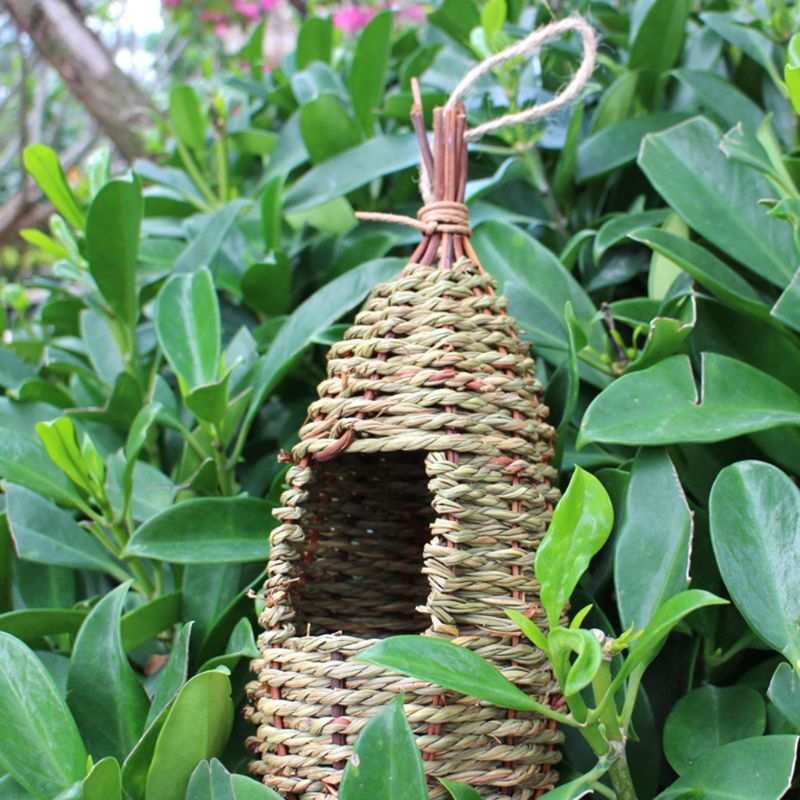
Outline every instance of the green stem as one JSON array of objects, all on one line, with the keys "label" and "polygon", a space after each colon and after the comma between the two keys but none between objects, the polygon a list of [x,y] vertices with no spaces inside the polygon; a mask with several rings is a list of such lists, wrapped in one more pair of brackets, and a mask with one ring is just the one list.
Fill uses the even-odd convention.
[{"label": "green stem", "polygon": [[619,753],[619,757],[612,761],[609,771],[609,775],[616,794],[617,800],[637,800],[636,792],[627,762],[624,746]]},{"label": "green stem", "polygon": [[182,142],[176,135],[175,140],[177,149],[182,162],[197,187],[203,195],[209,205],[201,210],[210,211],[217,207],[218,201],[200,172],[191,154]]},{"label": "green stem", "polygon": [[212,427],[212,445],[214,461],[216,466],[218,477],[218,481],[222,494],[226,496],[236,496],[238,489],[233,472],[233,461],[227,462],[225,456],[225,451],[221,433],[217,425]]},{"label": "green stem", "polygon": [[228,163],[227,145],[224,138],[218,138],[215,143],[215,150],[217,162],[220,200],[223,203],[227,202],[229,195],[229,186]]}]

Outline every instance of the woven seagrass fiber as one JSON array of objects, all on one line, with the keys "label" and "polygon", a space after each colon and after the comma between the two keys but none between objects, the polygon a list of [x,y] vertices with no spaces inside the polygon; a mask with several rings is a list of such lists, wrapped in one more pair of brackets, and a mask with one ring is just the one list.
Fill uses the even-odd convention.
[{"label": "woven seagrass fiber", "polygon": [[[259,641],[262,657],[252,664],[257,677],[249,686],[248,718],[258,727],[248,743],[258,757],[251,770],[269,786],[292,800],[334,798],[358,733],[399,691],[406,694],[406,710],[429,776],[468,782],[487,800],[530,800],[554,785],[560,733],[538,715],[512,712],[350,659],[381,638],[403,632],[445,637],[486,657],[525,692],[545,703],[558,703],[559,694],[543,654],[521,637],[503,611],[513,607],[546,629],[533,567],[536,548],[548,525],[558,495],[551,461],[553,436],[527,344],[520,340],[493,279],[483,271],[470,245],[464,194],[466,178],[465,115],[461,108],[435,112],[434,153],[421,136],[422,157],[431,177],[432,199],[419,214],[425,237],[398,279],[375,288],[342,340],[330,349],[327,372],[292,452],[282,507],[273,512],[282,524],[273,530]],[[447,796],[436,780],[430,780],[430,798]]]}]

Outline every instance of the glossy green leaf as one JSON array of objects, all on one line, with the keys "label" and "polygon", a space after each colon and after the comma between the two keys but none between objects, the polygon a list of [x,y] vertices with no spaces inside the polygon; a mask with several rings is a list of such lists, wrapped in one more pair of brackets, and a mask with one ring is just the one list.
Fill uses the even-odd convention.
[{"label": "glossy green leaf", "polygon": [[769,314],[769,308],[760,298],[758,294],[739,274],[702,246],[667,231],[653,228],[642,228],[631,233],[631,238],[646,244],[654,250],[675,262],[696,281],[707,290],[735,308],[763,319]]},{"label": "glossy green leaf", "polygon": [[295,53],[295,61],[297,70],[304,70],[311,64],[317,61],[329,63],[332,55],[333,32],[332,17],[312,17],[306,19],[301,26],[298,35]]},{"label": "glossy green leaf", "polygon": [[439,782],[446,788],[453,800],[482,800],[477,791],[469,785],[451,780],[439,778]]},{"label": "glossy green leaf", "polygon": [[769,698],[780,713],[795,730],[800,732],[800,676],[787,662],[782,662],[776,669],[770,682],[767,693]]},{"label": "glossy green leaf", "polygon": [[614,685],[618,687],[633,670],[642,671],[657,655],[672,629],[683,619],[695,611],[708,606],[724,604],[728,602],[707,591],[698,589],[688,589],[670,598],[659,607],[643,632],[634,642],[631,651],[614,680]]},{"label": "glossy green leaf", "polygon": [[266,396],[273,390],[296,356],[306,348],[310,339],[325,329],[355,305],[378,283],[389,280],[398,274],[405,262],[393,258],[370,261],[330,282],[310,297],[297,308],[280,330],[257,367],[253,380],[253,396],[244,425],[249,426],[261,408]]},{"label": "glossy green leaf", "polygon": [[42,144],[34,144],[26,147],[23,153],[23,163],[26,170],[34,179],[44,194],[53,205],[56,210],[77,230],[82,230],[85,223],[84,216],[66,179],[57,154],[50,148]]},{"label": "glossy green leaf", "polygon": [[87,615],[87,611],[83,609],[57,608],[32,608],[12,611],[0,615],[0,630],[29,643],[37,642],[44,636],[49,636],[64,633],[72,635],[77,634]]},{"label": "glossy green leaf", "polygon": [[731,82],[710,71],[690,69],[679,69],[672,72],[677,78],[694,92],[704,107],[725,126],[732,127],[740,123],[755,132],[763,120],[766,113]]},{"label": "glossy green leaf", "polygon": [[174,698],[186,681],[188,675],[189,647],[192,628],[194,623],[190,621],[184,624],[179,630],[172,644],[172,648],[168,659],[158,674],[155,690],[145,724],[148,728]]},{"label": "glossy green leaf", "polygon": [[250,200],[238,199],[227,203],[216,211],[204,217],[202,222],[196,226],[196,234],[188,243],[174,262],[172,268],[172,273],[188,273],[211,267],[232,227],[243,210],[251,205]]},{"label": "glossy green leaf", "polygon": [[171,562],[189,564],[265,561],[268,551],[268,532],[275,524],[270,514],[270,505],[264,500],[243,496],[234,498],[193,498],[169,508],[146,521],[134,534],[125,549],[125,555],[153,558]]},{"label": "glossy green leaf", "polygon": [[233,629],[224,653],[213,658],[202,665],[198,671],[200,672],[223,666],[232,671],[242,658],[252,659],[260,657],[260,651],[257,645],[250,620],[246,618],[242,618]]},{"label": "glossy green leaf", "polygon": [[670,214],[669,209],[656,209],[639,213],[621,214],[605,222],[596,233],[592,250],[594,259],[597,263],[608,249],[621,242],[632,233],[648,226],[657,226],[664,222]]},{"label": "glossy green leaf", "polygon": [[640,71],[638,82],[638,93],[648,107],[654,107],[660,96],[661,78],[662,74],[673,66],[681,53],[690,6],[689,0],[636,0],[631,15],[631,37],[628,60],[629,69]]},{"label": "glossy green leaf", "polygon": [[136,284],[136,271],[143,206],[142,191],[138,176],[130,180],[114,180],[104,185],[93,201],[89,209],[86,222],[86,251],[90,271],[101,294],[117,315],[130,326],[134,324],[138,315],[138,300]]},{"label": "glossy green leaf", "polygon": [[689,798],[701,798],[709,800],[780,800],[789,789],[796,761],[798,737],[782,735],[751,738],[729,743],[707,753],[683,773],[679,779],[657,796],[656,800],[685,800]]},{"label": "glossy green leaf", "polygon": [[191,775],[185,796],[185,800],[236,800],[231,783],[231,776],[219,760],[215,758],[210,761],[201,761]]},{"label": "glossy green leaf", "polygon": [[[300,110],[300,129],[312,163],[317,164],[359,144],[359,133],[356,125],[339,99],[329,94],[320,94],[316,99],[303,105]],[[325,136],[319,135],[324,130]]]},{"label": "glossy green leaf", "polygon": [[[591,631],[586,629],[566,628],[559,627],[551,631],[548,640],[548,651],[565,697],[571,697],[577,694],[592,683],[603,660],[603,653],[600,643]],[[572,653],[576,657],[570,662]]]},{"label": "glossy green leaf", "polygon": [[583,140],[578,149],[576,165],[576,181],[583,182],[597,178],[609,172],[632,163],[636,160],[644,136],[667,129],[685,120],[686,115],[674,112],[657,112],[627,119],[605,128]]},{"label": "glossy green leaf", "polygon": [[80,496],[65,474],[55,466],[41,445],[20,431],[4,428],[0,437],[0,475],[9,482],[20,485],[65,504],[74,505],[81,502]]},{"label": "glossy green leaf", "polygon": [[634,625],[636,630],[645,627],[663,602],[686,588],[689,583],[689,567],[693,528],[693,519],[676,471],[664,449],[641,449],[634,462],[626,495],[623,514],[617,531],[614,555],[614,583],[622,630]]},{"label": "glossy green leaf", "polygon": [[433,25],[440,28],[452,38],[462,45],[469,47],[471,31],[480,24],[481,18],[477,3],[473,0],[445,0],[434,10],[428,14],[428,21]]},{"label": "glossy green leaf", "polygon": [[122,791],[120,766],[118,761],[111,757],[106,757],[93,765],[90,772],[83,781],[81,800],[120,800]]},{"label": "glossy green leaf", "polygon": [[770,314],[787,325],[795,331],[800,333],[800,269],[798,269],[785,289],[777,301],[772,308]]},{"label": "glossy green leaf", "polygon": [[185,85],[172,87],[169,97],[169,113],[177,136],[185,145],[199,154],[204,150],[206,123],[196,94],[193,88]]},{"label": "glossy green leaf", "polygon": [[15,548],[20,558],[40,563],[103,571],[123,581],[130,577],[123,567],[112,557],[104,547],[73,519],[71,515],[30,490],[11,484],[6,485],[6,496],[8,517]]},{"label": "glossy green leaf", "polygon": [[762,697],[753,688],[736,685],[723,688],[707,685],[692,691],[682,697],[673,707],[665,722],[663,742],[665,756],[677,774],[682,774],[706,754],[727,743],[763,735],[766,722],[766,709]]},{"label": "glossy green leaf", "polygon": [[219,378],[220,366],[220,322],[218,301],[212,277],[207,268],[192,272],[173,276],[162,287],[157,300],[155,316],[158,339],[166,357],[175,372],[190,390],[214,382]]},{"label": "glossy green leaf", "polygon": [[146,445],[149,433],[163,409],[162,403],[150,402],[141,408],[137,413],[130,427],[124,448],[125,464],[122,481],[122,486],[125,497],[129,497],[132,490],[136,461],[141,451]]},{"label": "glossy green leaf", "polygon": [[640,166],[660,194],[692,228],[727,254],[770,282],[782,287],[791,279],[795,255],[791,234],[787,226],[769,217],[758,204],[760,198],[772,196],[772,188],[765,178],[751,169],[725,158],[719,147],[721,135],[714,125],[704,118],[695,118],[661,133],[649,135],[644,139],[638,161]]},{"label": "glossy green leaf", "polygon": [[0,778],[0,796],[5,800],[37,800],[36,796],[30,793],[14,780],[9,773]]},{"label": "glossy green leaf", "polygon": [[123,616],[121,620],[121,631],[123,646],[127,653],[154,638],[160,633],[171,628],[181,620],[181,592],[169,592],[140,605]]},{"label": "glossy green leaf", "polygon": [[11,774],[16,781],[38,798],[51,798],[83,777],[86,767],[87,755],[75,722],[51,676],[31,650],[8,633],[0,633],[0,670],[4,678],[0,682],[0,715],[4,721],[0,728],[0,768]]},{"label": "glossy green leaf", "polygon": [[530,619],[517,611],[511,609],[507,609],[503,611],[520,629],[533,644],[540,649],[547,652],[547,638],[544,632]]},{"label": "glossy green leaf", "polygon": [[68,701],[90,753],[95,760],[110,755],[122,762],[142,733],[149,706],[149,701],[128,660],[123,647],[120,629],[120,616],[130,584],[123,584],[102,598],[91,611],[75,640],[68,679]]},{"label": "glossy green leaf", "polygon": [[541,711],[541,705],[528,696],[507,679],[490,663],[466,648],[446,641],[427,636],[395,636],[382,640],[357,656],[353,660],[377,665],[407,675],[507,708]]},{"label": "glossy green leaf", "polygon": [[292,290],[292,275],[291,262],[287,257],[276,253],[274,263],[257,263],[252,265],[242,278],[242,289],[245,300],[252,308],[268,316],[274,316],[286,313],[291,310]]},{"label": "glossy green leaf", "polygon": [[588,442],[601,442],[634,445],[662,445],[683,442],[714,442],[783,425],[800,425],[800,396],[772,377],[740,361],[713,353],[703,353],[700,389],[696,386],[690,360],[687,356],[673,356],[645,370],[622,376],[593,400],[583,417],[579,438],[579,446]]},{"label": "glossy green leaf", "polygon": [[146,800],[183,800],[192,773],[201,761],[219,755],[228,739],[233,721],[233,705],[231,699],[231,687],[228,675],[221,672],[211,671],[197,675],[185,684],[178,694],[160,730],[147,776],[146,789]]},{"label": "glossy green leaf", "polygon": [[284,800],[278,794],[261,783],[244,775],[236,774],[231,776],[231,782],[234,792],[235,800]]},{"label": "glossy green leaf", "polygon": [[541,800],[579,800],[590,795],[594,795],[594,791],[591,787],[591,782],[581,777],[563,784],[541,796]]},{"label": "glossy green leaf", "polygon": [[784,655],[800,670],[800,629],[797,624],[800,617],[800,492],[792,480],[775,466],[757,461],[741,461],[722,470],[714,483],[709,502],[711,537],[720,573],[736,606],[758,636]]},{"label": "glossy green leaf", "polygon": [[382,99],[388,63],[393,22],[393,14],[387,10],[376,15],[365,27],[358,39],[348,80],[348,90],[355,115],[362,130],[369,136],[374,132],[374,114]]},{"label": "glossy green leaf", "polygon": [[88,466],[84,461],[77,439],[75,427],[71,417],[61,417],[50,422],[41,422],[36,425],[36,430],[50,458],[69,478],[74,484],[91,493],[91,487]]},{"label": "glossy green leaf", "polygon": [[342,800],[357,800],[367,797],[371,800],[427,800],[428,794],[421,756],[414,736],[406,719],[403,704],[404,697],[402,693],[370,720],[359,735],[354,748],[354,753],[345,768],[339,793]]},{"label": "glossy green leaf", "polygon": [[287,192],[284,199],[285,212],[297,212],[313,208],[335,198],[340,197],[384,175],[395,173],[417,164],[419,157],[417,141],[413,134],[397,134],[389,136],[376,136],[329,159],[305,173]]},{"label": "glossy green leaf", "polygon": [[592,475],[577,466],[566,491],[557,505],[547,532],[538,549],[535,564],[536,576],[541,586],[541,601],[546,611],[551,629],[559,624],[560,617],[576,586],[592,558],[601,548],[610,534],[613,526],[613,509],[610,500],[601,483]]}]

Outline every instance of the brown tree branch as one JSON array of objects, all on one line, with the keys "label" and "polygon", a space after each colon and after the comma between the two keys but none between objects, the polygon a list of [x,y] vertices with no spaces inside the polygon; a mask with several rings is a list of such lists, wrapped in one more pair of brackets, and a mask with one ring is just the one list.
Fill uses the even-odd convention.
[{"label": "brown tree branch", "polygon": [[117,67],[111,55],[94,33],[86,27],[72,5],[66,0],[3,0],[20,30],[28,34],[44,57],[54,66],[71,90],[126,159],[132,160],[143,153],[143,142],[139,131],[148,123],[150,107],[146,97],[133,80]]}]

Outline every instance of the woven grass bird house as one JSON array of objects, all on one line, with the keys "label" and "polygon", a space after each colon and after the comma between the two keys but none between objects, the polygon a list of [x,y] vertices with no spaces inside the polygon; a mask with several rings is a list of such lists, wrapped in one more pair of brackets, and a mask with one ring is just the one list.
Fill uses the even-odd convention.
[{"label": "woven grass bird house", "polygon": [[[400,692],[405,692],[407,716],[422,752],[427,775],[471,783],[485,799],[529,800],[553,784],[559,734],[538,715],[510,711],[351,659],[385,636],[418,633],[449,639],[487,657],[523,690],[546,704],[558,693],[543,654],[521,637],[503,610],[513,608],[546,627],[533,567],[537,544],[545,532],[558,495],[550,462],[554,440],[527,343],[521,341],[493,279],[484,271],[472,247],[464,197],[467,174],[466,118],[461,104],[435,110],[433,150],[428,145],[419,102],[411,113],[421,146],[423,173],[430,177],[432,196],[418,214],[422,240],[397,280],[376,286],[346,334],[329,352],[327,373],[292,453],[282,506],[274,512],[281,524],[272,533],[259,643],[263,656],[252,664],[258,679],[250,684],[247,714],[258,730],[248,743],[258,756],[251,770],[270,787],[292,800],[333,798],[359,731]],[[447,796],[437,781],[430,781],[431,798]]]}]

